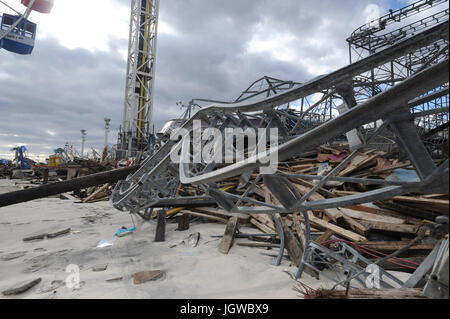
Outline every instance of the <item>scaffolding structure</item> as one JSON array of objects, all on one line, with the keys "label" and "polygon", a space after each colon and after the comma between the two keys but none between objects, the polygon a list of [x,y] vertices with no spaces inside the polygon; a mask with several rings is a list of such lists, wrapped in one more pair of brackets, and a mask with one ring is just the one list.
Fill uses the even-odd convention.
[{"label": "scaffolding structure", "polygon": [[131,5],[130,28],[129,37],[128,60],[126,78],[125,98],[123,122],[119,130],[116,156],[120,159],[136,156],[137,152],[145,150],[152,138],[151,129],[153,106],[153,99],[157,37],[159,5],[159,0],[132,0]]}]

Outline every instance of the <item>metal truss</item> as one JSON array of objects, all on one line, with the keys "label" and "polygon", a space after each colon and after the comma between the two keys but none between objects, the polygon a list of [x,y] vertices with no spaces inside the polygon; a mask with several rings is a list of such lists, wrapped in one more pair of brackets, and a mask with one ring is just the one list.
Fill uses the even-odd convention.
[{"label": "metal truss", "polygon": [[[447,0],[420,0],[398,10],[389,13],[356,29],[347,40],[349,47],[349,55],[350,63],[364,58],[413,36],[422,31],[444,22],[448,21],[449,12]],[[444,37],[434,42],[411,51],[384,64],[380,65],[353,79],[353,86],[355,90],[355,97],[358,102],[369,98],[404,80],[408,77],[432,64],[438,63],[446,59],[449,53],[448,37]],[[448,122],[448,110],[432,116],[426,115],[416,118],[416,125],[419,132],[430,131]],[[427,141],[427,148],[437,157],[443,157],[448,156],[448,151],[443,140],[448,140],[448,129],[439,130],[438,138],[432,138]],[[441,109],[448,108],[448,94],[444,94],[442,97],[413,108],[413,112],[421,112],[433,109]],[[396,147],[393,135],[388,133],[376,141],[373,146],[386,151],[391,151]],[[377,123],[372,123],[371,127],[376,127]],[[413,20],[417,16],[421,18]]]},{"label": "metal truss", "polygon": [[118,139],[118,148],[117,155],[121,158],[135,156],[137,151],[142,151],[150,142],[150,126],[152,118],[155,65],[156,54],[159,0],[131,0],[131,6],[130,27],[127,70],[126,77],[125,100],[123,122]]},{"label": "metal truss", "polygon": [[[293,115],[284,109],[285,105],[304,99],[310,100],[317,93],[329,92],[334,97],[341,93],[341,103],[353,104],[352,96],[345,95],[353,88],[342,89],[343,83],[379,65],[439,40],[448,33],[448,23],[442,23],[413,37],[332,73],[288,90],[256,102],[228,104],[215,104],[201,109],[184,124],[184,128],[192,130],[193,119],[203,120],[211,126],[223,129],[227,127],[277,127],[281,133],[282,143],[277,149],[281,161],[338,137],[353,129],[378,120],[391,122],[390,128],[396,127],[389,116],[401,109],[406,119],[410,116],[408,103],[427,94],[436,88],[445,85],[448,81],[448,74],[444,70],[448,60],[432,66],[410,77],[391,88],[353,107],[346,112],[336,117],[330,116],[328,120],[318,122],[314,129],[298,133],[294,128],[300,127],[304,117],[315,112],[324,105],[316,103],[298,116]],[[241,162],[217,169],[212,169],[209,165],[206,172],[197,166],[192,168],[195,172],[189,172],[189,168],[184,166],[178,167],[170,161],[170,149],[176,143],[172,141],[162,147],[154,156],[145,160],[137,173],[118,185],[112,201],[116,208],[130,210],[137,210],[155,205],[168,194],[174,195],[179,182],[203,185],[239,175],[258,168],[260,164],[259,160],[255,163]],[[419,174],[423,177],[430,172],[426,171]],[[177,203],[176,198],[171,198],[173,205]],[[430,167],[435,167],[433,162]]]}]

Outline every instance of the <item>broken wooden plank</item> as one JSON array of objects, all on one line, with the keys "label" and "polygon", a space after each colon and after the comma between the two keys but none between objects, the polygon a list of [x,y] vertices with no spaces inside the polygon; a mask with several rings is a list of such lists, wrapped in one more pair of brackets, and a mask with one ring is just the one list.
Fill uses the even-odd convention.
[{"label": "broken wooden plank", "polygon": [[371,230],[385,231],[390,232],[400,233],[411,234],[416,234],[419,228],[419,226],[414,225],[400,224],[396,224],[380,222],[372,221],[361,221],[362,224]]},{"label": "broken wooden plank", "polygon": [[291,260],[297,268],[300,264],[302,259],[303,251],[302,247],[299,241],[294,234],[290,229],[283,218],[280,220],[281,222],[284,234],[285,246]]},{"label": "broken wooden plank", "polygon": [[106,190],[110,185],[111,184],[107,183],[105,184],[96,190],[90,195],[82,200],[83,203],[86,203],[93,199],[97,196],[102,192]]},{"label": "broken wooden plank", "polygon": [[273,229],[261,223],[257,220],[251,217],[250,222],[252,224],[259,229],[265,233],[270,234],[276,232]]},{"label": "broken wooden plank", "polygon": [[47,238],[51,239],[60,236],[70,233],[71,229],[72,228],[65,228],[67,229],[63,229],[63,230],[51,233],[49,233],[47,234]]},{"label": "broken wooden plank", "polygon": [[239,218],[241,222],[249,222],[247,221],[251,218],[248,214],[236,213],[230,213],[223,209],[211,207],[196,207],[191,209],[192,211],[211,215],[228,219],[229,218],[235,216]]},{"label": "broken wooden plank", "polygon": [[[357,243],[359,245],[370,248],[378,251],[387,252],[397,251],[410,243],[410,241],[365,241]],[[431,251],[437,243],[422,243],[413,246],[408,249],[408,251]]]},{"label": "broken wooden plank", "polygon": [[161,278],[164,274],[164,272],[160,270],[153,270],[151,271],[145,271],[139,272],[134,274],[133,279],[134,284],[136,285]]},{"label": "broken wooden plank", "polygon": [[426,299],[428,298],[422,295],[424,289],[418,288],[394,288],[396,289],[388,288],[364,288],[362,289],[350,289],[347,295],[345,290],[332,290],[322,289],[314,290],[310,291],[306,296],[305,294],[305,299]]},{"label": "broken wooden plank", "polygon": [[17,286],[6,290],[1,293],[6,296],[12,295],[16,295],[21,294],[27,291],[41,282],[42,278],[38,278],[36,279],[18,284]]},{"label": "broken wooden plank", "polygon": [[109,182],[113,183],[125,178],[130,174],[136,171],[140,166],[132,166],[103,172],[85,176],[65,181],[48,184],[33,188],[12,192],[0,194],[0,207],[3,207],[33,200],[63,193],[70,191],[78,190],[92,186],[101,185]]},{"label": "broken wooden plank", "polygon": [[320,244],[321,244],[325,242],[331,238],[335,233],[331,230],[327,229],[328,230],[325,230],[323,234],[314,241]]},{"label": "broken wooden plank", "polygon": [[403,202],[405,203],[417,205],[421,207],[424,207],[428,210],[436,211],[449,214],[448,213],[449,209],[449,200],[445,200],[428,198],[424,198],[409,196],[396,196],[392,198],[395,202]]},{"label": "broken wooden plank", "polygon": [[228,254],[229,250],[230,250],[233,243],[237,228],[238,228],[238,217],[235,216],[230,218],[227,224],[224,235],[221,240],[218,247],[219,252],[223,253],[224,254]]},{"label": "broken wooden plank", "polygon": [[356,219],[368,221],[381,222],[396,224],[404,224],[405,220],[403,219],[392,217],[375,214],[371,213],[367,213],[350,209],[346,208],[339,208],[340,211],[345,215]]},{"label": "broken wooden plank", "polygon": [[164,210],[159,210],[157,214],[157,225],[155,235],[155,242],[164,242],[165,240],[165,233],[166,215],[166,211]]},{"label": "broken wooden plank", "polygon": [[257,220],[259,222],[271,229],[271,232],[274,233],[276,229],[275,225],[273,221],[269,216],[260,214],[250,214],[252,218]]},{"label": "broken wooden plank", "polygon": [[316,227],[326,229],[324,230],[328,229],[334,232],[338,235],[345,238],[356,242],[367,241],[367,238],[363,236],[350,231],[338,226],[322,220],[322,219],[316,217],[310,212],[308,212],[310,221],[310,223]]},{"label": "broken wooden plank", "polygon": [[337,175],[339,176],[347,176],[353,172],[362,169],[366,167],[380,155],[377,154],[369,156],[367,155],[358,155],[353,158],[350,162],[348,166]]}]

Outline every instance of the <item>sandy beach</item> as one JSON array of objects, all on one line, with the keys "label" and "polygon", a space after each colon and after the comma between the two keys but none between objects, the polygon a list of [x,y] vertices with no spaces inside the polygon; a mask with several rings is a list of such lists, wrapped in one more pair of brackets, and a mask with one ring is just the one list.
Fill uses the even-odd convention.
[{"label": "sandy beach", "polygon": [[[111,247],[95,248],[101,240],[113,238],[114,233],[121,227],[131,228],[133,224],[129,214],[117,211],[107,202],[88,204],[77,203],[75,199],[63,200],[58,197],[37,200],[0,209],[0,290],[4,291],[26,281],[43,278],[36,286],[21,294],[10,296],[0,295],[0,298],[196,298],[300,298],[293,288],[295,283],[285,271],[295,273],[296,269],[286,257],[280,266],[271,265],[272,257],[266,254],[276,254],[278,250],[270,250],[234,245],[227,256],[217,250],[219,239],[211,236],[224,234],[225,224],[193,221],[189,230],[177,231],[177,224],[169,222],[166,227],[166,242],[154,242],[156,221],[147,222],[134,218],[137,228],[135,232],[116,239]],[[133,283],[133,274],[150,270],[161,270],[164,274],[158,279],[137,285]],[[80,288],[66,288],[66,279],[71,275],[69,265],[79,266]],[[24,238],[46,233],[53,233],[70,228],[70,232],[62,236],[24,242]],[[305,274],[301,281],[313,287],[329,286],[326,281],[319,281]],[[0,180],[0,192],[17,190],[13,180]],[[189,234],[200,232],[200,239],[197,247],[190,247],[188,240]],[[241,227],[242,232],[253,233],[258,232],[255,228]],[[105,271],[93,271],[106,267]],[[246,240],[236,238],[236,242]]]}]

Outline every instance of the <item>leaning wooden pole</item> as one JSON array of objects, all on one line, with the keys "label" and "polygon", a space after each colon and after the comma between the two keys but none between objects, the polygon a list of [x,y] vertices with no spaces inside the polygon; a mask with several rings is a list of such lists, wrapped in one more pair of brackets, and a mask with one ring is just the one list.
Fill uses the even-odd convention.
[{"label": "leaning wooden pole", "polygon": [[33,188],[1,194],[0,195],[0,207],[3,207],[24,202],[72,191],[78,190],[89,187],[109,183],[113,183],[125,178],[130,174],[136,171],[140,166],[133,166],[131,167],[123,168],[102,172],[65,181],[48,184]]}]

